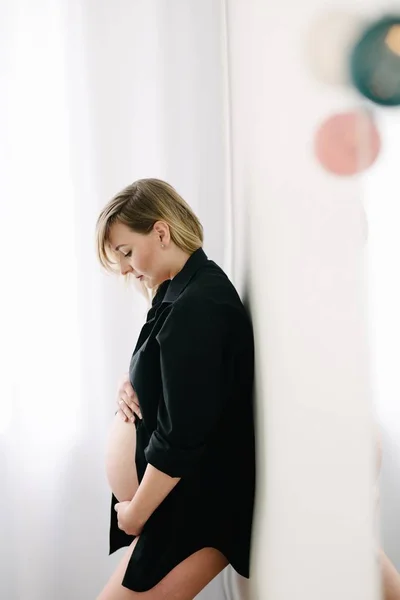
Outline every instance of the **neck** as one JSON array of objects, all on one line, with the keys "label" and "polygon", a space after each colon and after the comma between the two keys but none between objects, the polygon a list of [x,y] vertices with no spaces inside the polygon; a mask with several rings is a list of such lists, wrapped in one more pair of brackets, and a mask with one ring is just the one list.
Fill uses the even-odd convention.
[{"label": "neck", "polygon": [[169,279],[173,279],[183,268],[187,261],[190,257],[190,254],[181,250],[177,248],[169,271]]}]

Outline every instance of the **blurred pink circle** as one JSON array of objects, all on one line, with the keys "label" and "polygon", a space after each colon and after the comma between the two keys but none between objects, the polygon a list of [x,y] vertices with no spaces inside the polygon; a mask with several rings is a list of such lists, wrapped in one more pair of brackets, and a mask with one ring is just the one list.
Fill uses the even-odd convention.
[{"label": "blurred pink circle", "polygon": [[315,153],[319,161],[325,169],[332,173],[342,176],[354,175],[363,171],[370,167],[378,157],[381,147],[381,141],[379,132],[370,113],[363,110],[349,112],[333,115],[323,122],[317,131],[315,138]]}]

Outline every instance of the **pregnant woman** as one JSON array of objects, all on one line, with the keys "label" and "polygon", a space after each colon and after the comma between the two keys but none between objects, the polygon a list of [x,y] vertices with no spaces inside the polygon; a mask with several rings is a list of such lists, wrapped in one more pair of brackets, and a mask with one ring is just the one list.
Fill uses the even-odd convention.
[{"label": "pregnant woman", "polygon": [[255,452],[252,391],[253,387],[254,353],[251,323],[235,289],[220,267],[208,259],[202,248],[203,238],[202,226],[188,205],[171,186],[158,179],[138,180],[115,196],[102,211],[97,222],[97,238],[99,258],[104,267],[135,278],[152,293],[152,303],[132,356],[122,401],[137,403],[133,419],[124,421],[117,413],[111,432],[107,456],[107,473],[112,491],[110,541],[110,553],[128,545],[128,550],[97,600],[191,600],[229,563],[242,576],[249,577],[251,535],[255,484]]}]

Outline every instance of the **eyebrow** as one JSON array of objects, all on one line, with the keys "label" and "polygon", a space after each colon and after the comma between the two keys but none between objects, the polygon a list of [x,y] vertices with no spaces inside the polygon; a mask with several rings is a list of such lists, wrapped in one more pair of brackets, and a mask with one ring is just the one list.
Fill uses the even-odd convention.
[{"label": "eyebrow", "polygon": [[115,253],[116,252],[121,248],[124,246],[126,246],[129,244],[122,244],[118,245],[115,249]]}]

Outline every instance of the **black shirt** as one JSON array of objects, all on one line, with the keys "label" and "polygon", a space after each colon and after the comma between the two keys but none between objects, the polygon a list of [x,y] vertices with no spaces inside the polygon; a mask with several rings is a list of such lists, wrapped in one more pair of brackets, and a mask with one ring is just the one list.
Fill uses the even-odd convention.
[{"label": "black shirt", "polygon": [[[173,280],[164,282],[155,296],[132,357],[129,370],[131,383],[137,394],[143,419],[135,418],[137,439],[135,461],[140,484],[148,463],[172,477],[181,477],[180,481],[147,521],[131,557],[122,584],[133,591],[142,592],[151,589],[185,558],[204,547],[214,547],[223,553],[236,571],[245,577],[249,576],[250,548],[255,485],[255,454],[253,408],[254,347],[251,323],[235,289],[223,271],[199,249],[193,254]],[[111,510],[110,553],[130,544],[134,538],[119,530],[114,506],[117,501],[112,495]]]}]

